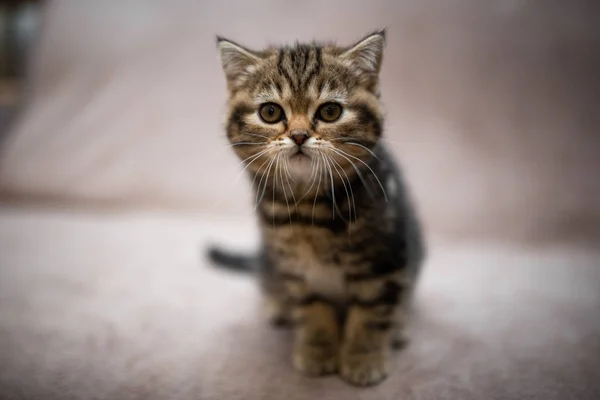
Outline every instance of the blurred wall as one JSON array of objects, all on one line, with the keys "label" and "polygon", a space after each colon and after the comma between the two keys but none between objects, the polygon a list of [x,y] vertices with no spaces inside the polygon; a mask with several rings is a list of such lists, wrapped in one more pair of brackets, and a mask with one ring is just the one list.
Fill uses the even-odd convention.
[{"label": "blurred wall", "polygon": [[376,28],[387,27],[389,37],[382,75],[383,97],[387,111],[386,135],[389,144],[401,161],[430,232],[455,236],[489,236],[521,240],[551,239],[561,236],[600,238],[600,113],[600,37],[598,1],[462,0],[302,1],[205,1],[201,2],[81,1],[58,0],[49,3],[34,58],[27,107],[4,146],[0,163],[0,188],[5,198],[77,204],[145,207],[190,208],[231,216],[249,215],[251,201],[245,179],[234,182],[240,166],[226,144],[222,127],[226,87],[216,56],[214,37],[217,33],[254,47],[314,38],[349,43]]}]

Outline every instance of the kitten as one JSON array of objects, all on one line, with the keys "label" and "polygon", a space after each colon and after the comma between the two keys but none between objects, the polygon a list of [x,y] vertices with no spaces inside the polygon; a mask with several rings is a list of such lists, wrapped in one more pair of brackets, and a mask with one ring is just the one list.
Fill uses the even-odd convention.
[{"label": "kitten", "polygon": [[383,381],[388,373],[387,363],[391,345],[402,340],[407,308],[424,254],[420,227],[402,182],[401,173],[382,142],[383,114],[379,98],[379,76],[385,41],[385,31],[369,34],[351,47],[312,43],[254,51],[222,38],[216,39],[229,93],[229,108],[226,127],[227,137],[251,178],[262,236],[262,249],[256,257],[236,256],[214,248],[209,253],[215,263],[239,269],[258,267],[271,321],[278,324],[290,324],[294,327],[293,365],[306,375],[317,376],[338,372],[345,381],[362,387]]}]

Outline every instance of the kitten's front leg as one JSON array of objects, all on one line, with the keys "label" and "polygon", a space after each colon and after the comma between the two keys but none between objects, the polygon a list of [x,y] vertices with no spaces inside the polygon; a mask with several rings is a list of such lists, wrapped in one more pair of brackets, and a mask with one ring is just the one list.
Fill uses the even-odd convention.
[{"label": "kitten's front leg", "polygon": [[296,323],[294,335],[293,363],[296,368],[307,375],[314,376],[329,374],[336,372],[338,367],[339,341],[340,332],[335,308],[326,302],[318,299],[305,304],[298,305],[296,309]]},{"label": "kitten's front leg", "polygon": [[336,308],[325,300],[310,293],[301,280],[287,281],[290,292],[290,296],[294,301],[294,342],[292,358],[294,367],[308,376],[319,376],[337,372],[339,351],[340,329]]},{"label": "kitten's front leg", "polygon": [[366,386],[378,383],[387,377],[390,346],[394,329],[399,329],[394,324],[397,318],[398,304],[401,298],[401,286],[393,281],[376,280],[372,282],[361,282],[349,284],[354,293],[353,301],[349,308],[345,325],[340,360],[340,374],[343,379],[352,384],[359,386]]}]

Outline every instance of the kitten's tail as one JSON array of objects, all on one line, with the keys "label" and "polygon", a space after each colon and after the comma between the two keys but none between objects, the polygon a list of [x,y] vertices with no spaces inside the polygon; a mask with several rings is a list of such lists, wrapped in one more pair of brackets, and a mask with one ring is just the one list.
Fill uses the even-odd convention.
[{"label": "kitten's tail", "polygon": [[245,272],[251,272],[255,270],[258,261],[257,256],[248,254],[241,254],[233,253],[215,246],[208,247],[207,256],[216,266],[234,271]]}]

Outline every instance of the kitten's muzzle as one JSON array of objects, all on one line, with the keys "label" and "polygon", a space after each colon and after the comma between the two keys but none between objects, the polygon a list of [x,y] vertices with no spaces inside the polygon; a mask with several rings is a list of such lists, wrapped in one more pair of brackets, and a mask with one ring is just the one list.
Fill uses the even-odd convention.
[{"label": "kitten's muzzle", "polygon": [[292,140],[299,146],[302,146],[303,144],[309,137],[308,131],[304,130],[292,130],[289,135]]}]

